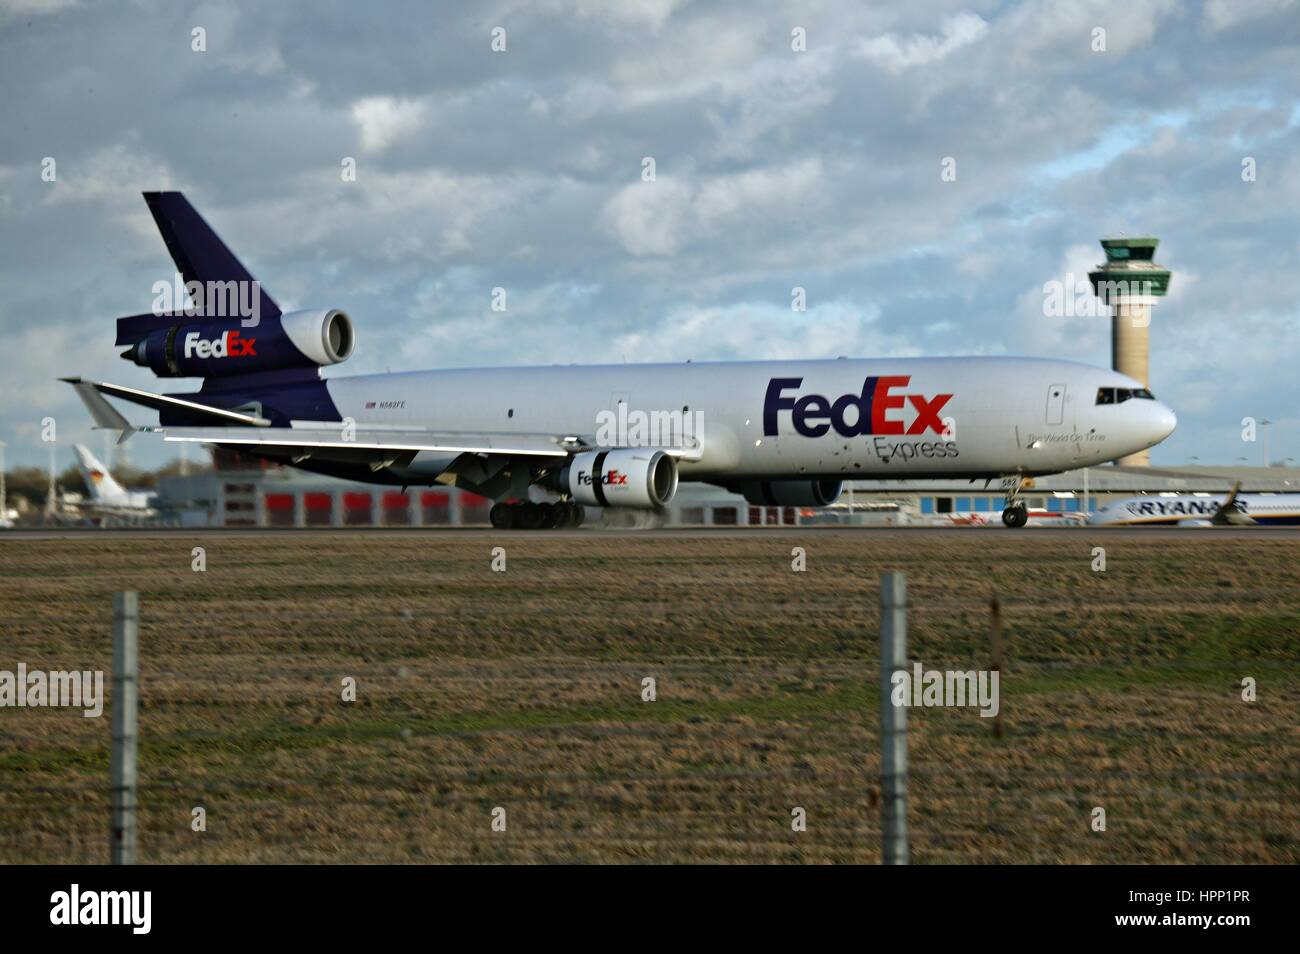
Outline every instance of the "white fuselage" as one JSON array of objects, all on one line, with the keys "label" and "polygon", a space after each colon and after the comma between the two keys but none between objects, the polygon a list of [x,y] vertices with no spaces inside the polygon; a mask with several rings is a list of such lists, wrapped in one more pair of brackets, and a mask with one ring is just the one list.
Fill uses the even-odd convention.
[{"label": "white fuselage", "polygon": [[603,421],[618,413],[620,401],[628,412],[682,412],[686,420],[699,421],[699,451],[680,457],[681,479],[845,477],[1040,474],[1102,463],[1154,445],[1169,435],[1177,422],[1172,410],[1152,398],[1135,398],[1119,403],[1097,403],[1100,388],[1140,389],[1141,384],[1114,372],[1068,361],[1001,357],[958,357],[500,368],[404,372],[327,379],[328,392],[340,415],[366,427],[427,428],[486,433],[573,435],[593,444]]},{"label": "white fuselage", "polygon": [[[1208,525],[1221,510],[1228,498],[1227,494],[1210,495],[1172,494],[1136,496],[1111,502],[1090,517],[1089,524],[1096,526],[1140,526],[1173,525],[1196,526]],[[1279,493],[1275,494],[1237,494],[1233,501],[1233,506],[1223,519],[1225,523],[1238,526],[1261,525],[1300,525],[1300,494]]]}]

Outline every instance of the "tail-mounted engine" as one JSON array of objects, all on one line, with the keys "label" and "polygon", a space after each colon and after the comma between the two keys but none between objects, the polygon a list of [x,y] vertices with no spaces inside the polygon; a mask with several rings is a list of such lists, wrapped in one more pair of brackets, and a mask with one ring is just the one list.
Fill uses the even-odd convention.
[{"label": "tail-mounted engine", "polygon": [[274,316],[265,316],[250,326],[241,318],[211,318],[182,315],[142,315],[118,319],[118,346],[129,346],[120,356],[152,370],[159,377],[220,377],[265,371],[326,366],[344,361],[353,351],[355,340],[353,324],[344,311],[335,309],[296,311]]}]

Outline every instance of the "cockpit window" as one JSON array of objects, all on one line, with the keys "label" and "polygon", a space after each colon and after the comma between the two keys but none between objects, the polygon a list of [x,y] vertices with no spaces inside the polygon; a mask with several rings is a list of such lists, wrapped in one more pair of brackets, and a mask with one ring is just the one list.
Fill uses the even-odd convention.
[{"label": "cockpit window", "polygon": [[1148,389],[1142,388],[1136,389],[1103,387],[1098,389],[1096,400],[1096,405],[1105,405],[1122,403],[1130,399],[1136,399],[1155,400],[1153,395]]}]

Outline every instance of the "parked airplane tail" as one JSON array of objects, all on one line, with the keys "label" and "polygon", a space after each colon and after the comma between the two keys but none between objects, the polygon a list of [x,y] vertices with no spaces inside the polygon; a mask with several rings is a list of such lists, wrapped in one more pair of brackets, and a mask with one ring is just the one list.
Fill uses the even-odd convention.
[{"label": "parked airplane tail", "polygon": [[74,450],[78,460],[78,465],[91,499],[98,503],[115,504],[125,503],[129,498],[129,494],[111,475],[106,467],[84,445],[76,444]]}]

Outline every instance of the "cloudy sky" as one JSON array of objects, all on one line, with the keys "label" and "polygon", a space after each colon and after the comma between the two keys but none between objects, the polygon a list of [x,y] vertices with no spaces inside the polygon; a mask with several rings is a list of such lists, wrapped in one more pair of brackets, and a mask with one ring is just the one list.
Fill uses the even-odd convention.
[{"label": "cloudy sky", "polygon": [[[1152,455],[1155,463],[1259,461],[1263,447],[1240,441],[1242,417],[1269,418],[1270,458],[1300,457],[1300,7],[1298,0],[714,3],[683,0],[491,0],[475,3],[206,3],[0,0],[0,431],[12,463],[43,463],[40,419],[54,416],[61,447],[90,434],[86,413],[59,375],[80,374],[150,389],[157,380],[115,356],[112,318],[150,309],[152,284],[174,272],[139,191],[181,188],[283,306],[344,307],[359,325],[358,352],[336,373],[485,364],[881,355],[1034,354],[1109,364],[1109,320],[1044,316],[1044,283],[1084,280],[1104,234],[1155,234],[1174,281],[1152,324],[1152,389],[1180,413],[1180,430]],[[156,438],[132,439],[132,462],[151,465],[165,458]],[[807,311],[791,310],[793,287],[806,288]],[[507,290],[505,313],[490,309],[496,286]],[[343,158],[355,158],[356,181],[342,181]],[[42,181],[45,158],[55,159],[56,181]],[[491,49],[495,27],[504,28],[505,51]],[[655,181],[642,181],[645,158],[654,158]]]}]

